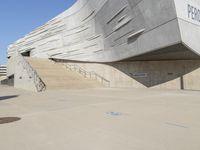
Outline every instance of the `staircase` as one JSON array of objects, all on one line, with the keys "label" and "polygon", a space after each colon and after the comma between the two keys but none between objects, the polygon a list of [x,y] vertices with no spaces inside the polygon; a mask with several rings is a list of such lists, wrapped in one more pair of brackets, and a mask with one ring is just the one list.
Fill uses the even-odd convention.
[{"label": "staircase", "polygon": [[47,91],[49,89],[74,89],[89,88],[93,88],[102,87],[102,84],[101,84],[94,80],[90,80],[85,78],[81,75],[79,73],[68,70],[62,64],[58,64],[51,61],[47,59],[35,58],[25,58],[38,74],[44,83],[45,83]]}]

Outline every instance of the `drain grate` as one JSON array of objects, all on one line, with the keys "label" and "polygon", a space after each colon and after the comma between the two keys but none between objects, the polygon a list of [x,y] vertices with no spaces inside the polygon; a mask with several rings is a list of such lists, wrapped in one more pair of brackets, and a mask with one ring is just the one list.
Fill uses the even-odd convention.
[{"label": "drain grate", "polygon": [[5,124],[15,122],[21,120],[21,118],[17,117],[4,117],[0,118],[0,124]]}]

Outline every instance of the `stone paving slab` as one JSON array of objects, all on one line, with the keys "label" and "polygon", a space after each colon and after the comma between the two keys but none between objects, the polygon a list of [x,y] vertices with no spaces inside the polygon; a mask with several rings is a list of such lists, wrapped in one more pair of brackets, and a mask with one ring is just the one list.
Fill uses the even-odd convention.
[{"label": "stone paving slab", "polygon": [[200,95],[200,91],[181,91],[165,90],[143,89],[93,89],[71,90],[54,90],[41,93],[36,93],[19,90],[4,86],[0,86],[0,117],[17,117],[21,120],[5,124],[0,124],[0,148],[3,150],[90,150],[178,150],[200,150],[200,144]]}]

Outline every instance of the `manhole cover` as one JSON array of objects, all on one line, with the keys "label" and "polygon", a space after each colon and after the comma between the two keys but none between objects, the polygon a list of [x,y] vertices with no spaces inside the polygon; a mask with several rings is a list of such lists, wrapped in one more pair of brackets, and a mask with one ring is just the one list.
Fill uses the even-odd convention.
[{"label": "manhole cover", "polygon": [[0,124],[3,124],[15,122],[20,120],[22,118],[16,117],[4,117],[0,118]]}]

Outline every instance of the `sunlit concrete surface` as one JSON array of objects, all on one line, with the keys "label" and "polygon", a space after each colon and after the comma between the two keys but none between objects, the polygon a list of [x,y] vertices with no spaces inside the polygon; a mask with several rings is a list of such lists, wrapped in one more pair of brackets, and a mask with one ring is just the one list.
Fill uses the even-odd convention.
[{"label": "sunlit concrete surface", "polygon": [[200,145],[200,95],[200,91],[182,91],[138,89],[92,89],[53,91],[48,91],[41,93],[34,93],[1,86],[0,89],[0,117],[18,117],[22,119],[8,124],[0,124],[0,149],[5,150],[200,150]]},{"label": "sunlit concrete surface", "polygon": [[65,60],[89,62],[100,62],[104,63],[113,62],[124,60],[134,61],[139,60],[176,60],[199,59],[200,51],[200,46],[199,42],[200,36],[200,19],[198,10],[200,10],[200,4],[199,0],[148,0],[78,0],[73,6],[41,26],[26,35],[12,44],[8,48],[8,57],[12,57],[17,49],[22,55],[26,56],[44,58],[51,58]]}]

